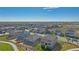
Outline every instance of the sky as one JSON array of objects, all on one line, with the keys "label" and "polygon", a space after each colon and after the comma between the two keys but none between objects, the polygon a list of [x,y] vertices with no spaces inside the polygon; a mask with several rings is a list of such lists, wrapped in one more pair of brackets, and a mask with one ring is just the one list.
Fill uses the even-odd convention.
[{"label": "sky", "polygon": [[38,21],[43,21],[41,22],[45,21],[46,22],[47,21],[52,22],[50,21],[55,22],[66,22],[64,21],[69,22],[71,22],[76,21],[74,22],[79,22],[79,7],[0,7],[0,22],[3,21],[1,22],[9,21],[7,22],[12,21],[16,21],[14,22],[19,21],[33,21],[31,22],[35,21],[33,22]]}]

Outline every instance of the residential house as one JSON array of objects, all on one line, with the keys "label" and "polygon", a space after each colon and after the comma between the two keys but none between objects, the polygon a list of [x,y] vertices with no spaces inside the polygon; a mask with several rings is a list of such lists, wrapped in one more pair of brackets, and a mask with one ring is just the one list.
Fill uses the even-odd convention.
[{"label": "residential house", "polygon": [[53,49],[55,46],[57,42],[57,37],[55,35],[51,36],[52,35],[47,35],[41,39],[41,46],[44,46],[42,47]]}]

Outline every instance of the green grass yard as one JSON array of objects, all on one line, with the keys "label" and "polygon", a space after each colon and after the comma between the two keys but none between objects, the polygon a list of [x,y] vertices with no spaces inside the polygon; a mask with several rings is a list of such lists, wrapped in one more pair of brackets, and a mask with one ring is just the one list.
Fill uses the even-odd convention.
[{"label": "green grass yard", "polygon": [[43,51],[42,47],[41,49],[41,44],[39,44],[41,43],[37,44],[33,47],[38,51]]},{"label": "green grass yard", "polygon": [[57,41],[62,42],[66,42],[66,38],[64,37],[59,37],[61,38]]},{"label": "green grass yard", "polygon": [[14,51],[13,47],[10,45],[9,44],[0,42],[0,51]]}]

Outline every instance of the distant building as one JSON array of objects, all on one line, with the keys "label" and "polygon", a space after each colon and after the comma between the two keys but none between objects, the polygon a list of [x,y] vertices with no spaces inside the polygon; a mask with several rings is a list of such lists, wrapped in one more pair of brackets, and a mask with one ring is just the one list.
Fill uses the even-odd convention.
[{"label": "distant building", "polygon": [[71,36],[69,37],[73,36],[71,37],[75,36],[75,31],[69,30],[68,29],[65,33],[65,36]]},{"label": "distant building", "polygon": [[7,32],[3,31],[0,31],[0,34],[5,34]]},{"label": "distant building", "polygon": [[74,37],[66,37],[67,41],[74,44],[79,45],[79,37],[72,36]]},{"label": "distant building", "polygon": [[19,30],[12,30],[8,31],[9,33],[9,34],[8,38],[11,39],[17,38],[17,36],[23,32],[25,31]]},{"label": "distant building", "polygon": [[38,28],[37,32],[38,30],[38,33],[43,34],[46,32],[46,28],[41,28],[43,27],[39,28]]},{"label": "distant building", "polygon": [[64,34],[60,31],[55,31],[55,35],[60,36],[64,36]]}]

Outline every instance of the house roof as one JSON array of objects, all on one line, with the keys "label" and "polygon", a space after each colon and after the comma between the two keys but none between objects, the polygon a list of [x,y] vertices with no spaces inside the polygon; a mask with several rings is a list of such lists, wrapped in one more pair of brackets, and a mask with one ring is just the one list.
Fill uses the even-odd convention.
[{"label": "house roof", "polygon": [[55,35],[51,36],[53,35],[45,35],[47,36],[43,37],[41,41],[45,41],[50,42],[58,40],[57,39]]},{"label": "house roof", "polygon": [[18,39],[28,41],[34,42],[35,41],[40,38],[39,37],[38,35],[31,35],[31,34],[27,32],[23,32],[25,33],[22,33],[18,35]]},{"label": "house roof", "polygon": [[28,35],[30,36],[26,37],[26,39],[33,42],[37,40],[38,38],[39,40],[39,36],[37,35]]}]

